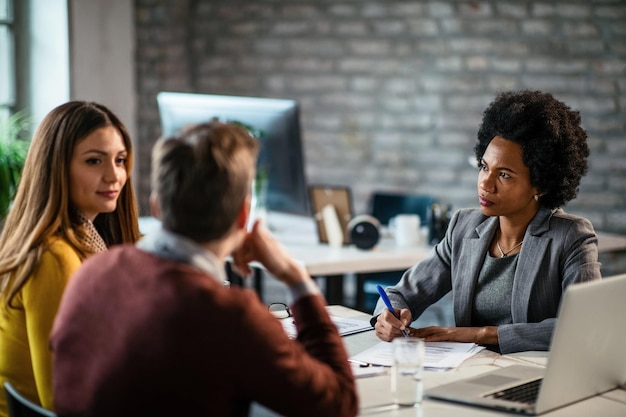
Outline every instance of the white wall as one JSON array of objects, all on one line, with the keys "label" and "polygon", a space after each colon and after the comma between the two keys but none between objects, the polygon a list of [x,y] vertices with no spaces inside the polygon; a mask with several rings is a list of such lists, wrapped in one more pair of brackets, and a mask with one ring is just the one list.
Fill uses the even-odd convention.
[{"label": "white wall", "polygon": [[72,99],[97,101],[107,106],[119,117],[129,130],[131,137],[135,138],[135,111],[134,32],[133,11],[132,2],[127,0],[69,0],[70,19],[71,95]]},{"label": "white wall", "polygon": [[68,100],[70,96],[70,73],[69,60],[67,0],[30,0],[28,11],[28,58],[30,75],[29,80],[27,101],[30,107],[30,112],[36,126],[51,109]]},{"label": "white wall", "polygon": [[[136,135],[136,106],[134,56],[135,51],[133,2],[128,0],[67,0],[69,4],[70,25],[71,99],[96,101],[109,107],[121,120],[126,126],[133,141]],[[135,171],[138,167],[137,157],[135,163]]]}]

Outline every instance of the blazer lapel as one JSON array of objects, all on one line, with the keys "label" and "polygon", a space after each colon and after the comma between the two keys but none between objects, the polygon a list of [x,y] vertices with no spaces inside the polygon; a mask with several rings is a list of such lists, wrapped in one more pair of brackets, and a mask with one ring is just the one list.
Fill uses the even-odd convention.
[{"label": "blazer lapel", "polygon": [[469,237],[464,238],[461,252],[459,258],[459,267],[460,277],[453,282],[455,296],[453,301],[454,303],[455,319],[457,326],[471,326],[471,316],[475,291],[479,274],[481,270],[491,241],[493,237],[498,224],[497,217],[492,217],[479,225],[475,230],[475,234]]},{"label": "blazer lapel", "polygon": [[542,236],[549,228],[549,218],[551,217],[552,211],[546,208],[541,208],[530,222],[524,237],[524,243],[520,252],[517,266],[514,278],[512,294],[512,311],[511,311],[513,322],[527,322],[531,292],[541,279],[540,267],[551,240],[550,238],[543,238]]}]

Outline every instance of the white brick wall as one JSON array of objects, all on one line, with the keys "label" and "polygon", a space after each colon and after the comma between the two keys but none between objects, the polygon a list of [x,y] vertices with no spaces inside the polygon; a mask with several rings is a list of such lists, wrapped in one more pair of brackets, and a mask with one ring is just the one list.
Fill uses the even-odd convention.
[{"label": "white brick wall", "polygon": [[499,90],[531,88],[549,91],[581,111],[592,151],[590,173],[583,181],[579,195],[566,209],[590,217],[597,229],[626,233],[626,2],[618,0],[497,1],[321,0],[277,0],[260,2],[256,0],[135,0],[138,116],[141,170],[138,186],[143,213],[147,208],[150,147],[160,132],[155,97],[159,90],[174,90],[204,93],[294,98],[300,100],[307,174],[310,182],[352,186],[355,210],[363,213],[370,191],[383,188],[434,194],[454,207],[476,206],[475,173],[468,164],[482,112]]}]

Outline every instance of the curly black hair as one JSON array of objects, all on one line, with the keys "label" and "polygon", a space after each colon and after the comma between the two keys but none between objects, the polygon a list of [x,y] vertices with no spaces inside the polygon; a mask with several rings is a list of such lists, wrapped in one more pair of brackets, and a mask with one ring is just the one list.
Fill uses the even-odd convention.
[{"label": "curly black hair", "polygon": [[482,122],[477,135],[478,141],[474,148],[475,154],[479,164],[489,144],[494,137],[498,136],[516,143],[522,147],[524,164],[529,168],[531,184],[542,194],[539,201],[541,205],[550,208],[556,208],[575,198],[578,192],[581,178],[586,174],[588,167],[587,158],[589,154],[586,131],[580,126],[581,121],[580,114],[548,93],[537,91],[501,92],[484,112]]}]

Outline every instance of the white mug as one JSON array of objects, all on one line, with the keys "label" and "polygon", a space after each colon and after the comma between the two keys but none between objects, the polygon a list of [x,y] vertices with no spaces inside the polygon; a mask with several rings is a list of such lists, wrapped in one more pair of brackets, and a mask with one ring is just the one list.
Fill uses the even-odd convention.
[{"label": "white mug", "polygon": [[417,246],[420,242],[420,217],[416,214],[399,214],[391,219],[390,220],[390,229],[398,246],[405,247]]}]

